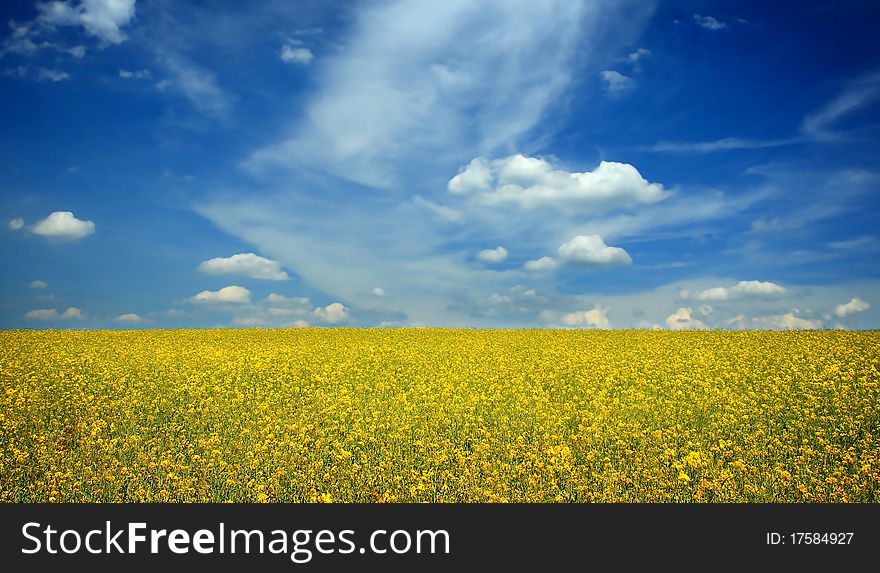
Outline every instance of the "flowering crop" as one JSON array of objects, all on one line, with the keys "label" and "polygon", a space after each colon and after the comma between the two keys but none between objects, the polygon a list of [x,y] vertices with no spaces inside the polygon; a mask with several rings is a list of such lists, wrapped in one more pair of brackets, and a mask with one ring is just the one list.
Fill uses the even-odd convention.
[{"label": "flowering crop", "polygon": [[341,501],[506,502],[616,501],[879,502],[880,482],[880,334],[873,332],[486,331],[431,329],[294,329],[290,330],[12,331],[0,334],[0,500],[8,502],[247,501]]}]

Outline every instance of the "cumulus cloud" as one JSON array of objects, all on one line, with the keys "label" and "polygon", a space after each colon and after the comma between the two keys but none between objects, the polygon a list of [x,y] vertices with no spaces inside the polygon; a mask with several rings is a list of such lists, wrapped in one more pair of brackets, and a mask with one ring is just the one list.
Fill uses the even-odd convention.
[{"label": "cumulus cloud", "polygon": [[379,287],[374,287],[371,292],[374,296],[379,297],[384,297],[386,296],[386,292],[383,288]]},{"label": "cumulus cloud", "polygon": [[487,205],[514,204],[522,208],[554,207],[562,209],[580,208],[595,211],[605,211],[658,202],[668,196],[662,185],[646,181],[634,166],[628,164],[602,161],[593,171],[579,173],[556,169],[546,160],[518,154],[506,158],[490,161],[480,158],[474,159],[447,183],[449,191],[456,194],[473,194],[480,203]]},{"label": "cumulus cloud", "polygon": [[566,325],[576,327],[584,327],[584,326],[602,329],[607,329],[611,326],[607,316],[608,308],[597,305],[590,310],[583,310],[561,315],[561,322]]},{"label": "cumulus cloud", "polygon": [[578,235],[566,243],[562,244],[558,249],[560,259],[565,262],[593,265],[628,265],[633,262],[630,256],[623,248],[607,246],[600,235]]},{"label": "cumulus cloud", "polygon": [[289,279],[288,274],[282,270],[280,263],[257,255],[253,253],[240,253],[225,258],[221,257],[213,258],[200,263],[197,270],[204,273],[214,275],[233,274],[258,279],[280,281]]},{"label": "cumulus cloud", "polygon": [[336,302],[323,307],[316,307],[312,313],[322,321],[328,323],[337,323],[344,320],[348,317],[348,309],[340,303]]},{"label": "cumulus cloud", "polygon": [[83,313],[80,309],[73,307],[68,307],[60,316],[60,320],[83,320],[85,317]]},{"label": "cumulus cloud", "polygon": [[507,249],[502,246],[495,247],[497,248],[482,250],[477,254],[477,258],[481,261],[488,263],[500,263],[507,259],[508,253]]},{"label": "cumulus cloud", "polygon": [[529,260],[525,262],[524,267],[526,270],[539,271],[544,271],[555,270],[559,265],[557,261],[553,258],[548,256],[545,256],[535,260]]},{"label": "cumulus cloud", "polygon": [[788,313],[780,315],[760,316],[752,319],[752,323],[759,328],[775,330],[814,330],[822,328],[823,324],[821,320],[815,320],[803,318],[799,316],[799,311],[796,309]]},{"label": "cumulus cloud", "polygon": [[44,281],[40,280],[35,280],[30,283],[29,282],[29,287],[33,289],[44,289],[48,287],[48,283]]},{"label": "cumulus cloud", "polygon": [[665,319],[666,324],[670,329],[679,330],[685,329],[692,330],[708,328],[706,324],[692,316],[693,312],[692,307],[680,307],[672,314]]},{"label": "cumulus cloud", "polygon": [[25,318],[29,320],[83,320],[85,317],[83,312],[79,309],[75,307],[69,307],[62,313],[60,315],[56,309],[37,309],[29,311],[25,314]]},{"label": "cumulus cloud", "polygon": [[721,301],[744,297],[770,297],[784,294],[787,292],[785,288],[775,283],[767,281],[753,281],[741,281],[732,287],[717,287],[706,289],[695,294],[695,299],[703,301]]},{"label": "cumulus cloud", "polygon": [[[278,139],[250,153],[244,167],[265,176],[269,187],[204,195],[196,209],[223,230],[261,247],[259,252],[283,262],[313,288],[354,308],[375,309],[386,302],[373,297],[370,290],[394,276],[394,308],[374,320],[441,326],[475,324],[469,312],[475,302],[504,289],[518,270],[489,270],[449,247],[458,229],[469,234],[467,241],[484,240],[479,248],[501,243],[514,254],[526,235],[519,232],[528,224],[551,241],[544,245],[531,244],[528,252],[553,255],[558,243],[577,234],[580,228],[569,228],[571,218],[583,219],[606,206],[599,200],[550,202],[564,212],[565,221],[545,220],[558,214],[513,213],[518,203],[483,205],[480,178],[460,177],[445,194],[437,194],[435,182],[448,182],[460,167],[529,150],[556,126],[544,120],[579,73],[594,77],[603,67],[595,54],[630,45],[654,7],[642,2],[556,0],[538,3],[522,0],[488,3],[464,1],[394,0],[352,9],[346,42],[321,59],[321,71],[304,97],[290,108],[289,119],[277,127]],[[461,292],[467,293],[456,311],[448,310]],[[359,201],[339,200],[356,193]],[[363,186],[382,189],[374,194]],[[358,311],[357,320],[368,319]]]},{"label": "cumulus cloud", "polygon": [[848,315],[865,311],[869,309],[871,305],[858,297],[853,297],[848,303],[837,305],[835,311],[836,316],[842,318]]},{"label": "cumulus cloud", "polygon": [[16,231],[21,230],[24,226],[24,219],[20,218],[15,218],[9,221],[8,224],[9,229]]},{"label": "cumulus cloud", "polygon": [[725,23],[711,16],[705,16],[694,14],[693,17],[695,22],[700,26],[706,29],[713,30],[719,30],[727,27]]},{"label": "cumulus cloud", "polygon": [[235,285],[231,285],[220,289],[216,291],[203,290],[190,299],[191,302],[204,303],[226,303],[245,304],[250,302],[250,298],[251,292],[246,288]]},{"label": "cumulus cloud", "polygon": [[603,80],[606,92],[612,95],[621,95],[627,92],[633,88],[635,83],[633,79],[613,70],[607,70],[600,72],[599,76]]},{"label": "cumulus cloud", "polygon": [[39,235],[54,239],[65,240],[78,240],[95,233],[95,224],[91,221],[77,219],[71,211],[57,211],[52,213],[47,217],[39,221],[30,228],[30,232]]},{"label": "cumulus cloud", "polygon": [[149,322],[148,320],[135,313],[126,313],[115,317],[114,321],[119,323],[128,324],[143,324]]},{"label": "cumulus cloud", "polygon": [[36,309],[29,311],[25,315],[26,320],[54,320],[58,318],[58,314],[57,310],[53,309]]},{"label": "cumulus cloud", "polygon": [[283,46],[280,53],[281,60],[288,63],[307,64],[312,60],[314,56],[311,50],[305,47],[297,47],[288,43]]},{"label": "cumulus cloud", "polygon": [[37,3],[37,7],[40,12],[37,21],[48,27],[68,26],[82,27],[86,33],[95,37],[104,42],[111,44],[118,44],[124,41],[126,37],[122,30],[135,17],[135,0],[81,0],[75,5],[69,0]]},{"label": "cumulus cloud", "polygon": [[486,159],[479,157],[471,160],[468,165],[460,169],[458,174],[449,181],[447,187],[450,193],[457,194],[464,194],[468,193],[489,191],[494,177],[493,172]]}]

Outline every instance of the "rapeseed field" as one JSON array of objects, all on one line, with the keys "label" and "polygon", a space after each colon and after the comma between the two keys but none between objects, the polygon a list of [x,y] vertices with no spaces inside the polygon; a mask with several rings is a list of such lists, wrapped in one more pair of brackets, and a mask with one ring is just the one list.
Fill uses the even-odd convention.
[{"label": "rapeseed field", "polygon": [[293,329],[289,330],[18,331],[0,332],[0,501],[9,502],[709,502],[880,502],[880,333],[833,331],[791,332],[727,332],[392,329]]}]

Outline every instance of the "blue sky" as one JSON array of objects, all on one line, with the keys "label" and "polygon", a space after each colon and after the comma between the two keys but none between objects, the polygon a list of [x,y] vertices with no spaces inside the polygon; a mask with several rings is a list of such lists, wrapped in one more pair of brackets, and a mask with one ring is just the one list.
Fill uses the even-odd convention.
[{"label": "blue sky", "polygon": [[113,328],[379,326],[800,329],[880,327],[880,244],[876,222],[880,213],[880,43],[880,6],[873,2],[692,2],[576,1],[191,2],[115,0],[4,2],[0,57],[0,213],[5,221],[0,236],[0,328]]}]

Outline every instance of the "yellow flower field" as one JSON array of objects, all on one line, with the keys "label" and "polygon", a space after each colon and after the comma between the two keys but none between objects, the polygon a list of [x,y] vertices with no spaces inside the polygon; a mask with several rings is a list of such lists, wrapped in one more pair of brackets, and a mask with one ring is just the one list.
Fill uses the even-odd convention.
[{"label": "yellow flower field", "polygon": [[601,502],[880,502],[880,332],[489,331],[426,329],[295,329],[289,330],[59,331],[9,331],[0,333],[0,500],[7,502],[246,501]]}]

